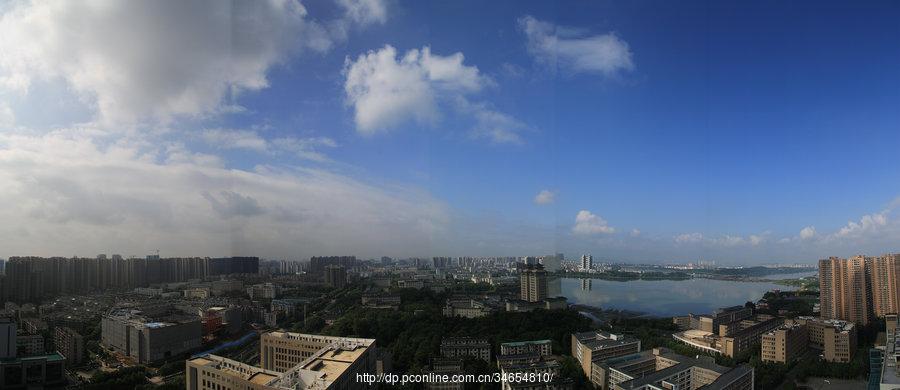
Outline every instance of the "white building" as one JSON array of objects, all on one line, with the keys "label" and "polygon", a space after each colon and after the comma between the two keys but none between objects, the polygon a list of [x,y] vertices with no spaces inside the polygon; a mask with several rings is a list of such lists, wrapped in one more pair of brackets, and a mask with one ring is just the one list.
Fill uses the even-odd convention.
[{"label": "white building", "polygon": [[580,271],[588,271],[592,269],[593,269],[593,259],[592,255],[588,254],[582,255]]}]

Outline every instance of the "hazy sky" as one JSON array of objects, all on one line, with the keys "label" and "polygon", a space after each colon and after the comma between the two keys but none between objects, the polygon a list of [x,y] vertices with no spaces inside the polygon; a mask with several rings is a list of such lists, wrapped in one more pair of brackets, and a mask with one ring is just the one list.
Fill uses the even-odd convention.
[{"label": "hazy sky", "polygon": [[171,1],[11,1],[0,4],[0,206],[0,256],[121,254],[126,255],[243,255],[295,259],[318,255],[396,256],[525,255],[561,252],[572,258],[586,251],[603,260],[665,262],[705,259],[724,263],[810,262],[825,256],[900,251],[900,151],[900,3],[727,2],[592,1],[588,2],[339,0],[335,1]]}]

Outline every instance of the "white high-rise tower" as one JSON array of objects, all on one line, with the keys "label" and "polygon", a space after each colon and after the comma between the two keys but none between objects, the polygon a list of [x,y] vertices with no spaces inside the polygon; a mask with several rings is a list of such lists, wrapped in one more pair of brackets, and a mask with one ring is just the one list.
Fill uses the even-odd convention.
[{"label": "white high-rise tower", "polygon": [[583,271],[588,271],[592,269],[593,269],[593,259],[592,255],[588,254],[586,254],[581,256],[581,268],[579,268]]}]

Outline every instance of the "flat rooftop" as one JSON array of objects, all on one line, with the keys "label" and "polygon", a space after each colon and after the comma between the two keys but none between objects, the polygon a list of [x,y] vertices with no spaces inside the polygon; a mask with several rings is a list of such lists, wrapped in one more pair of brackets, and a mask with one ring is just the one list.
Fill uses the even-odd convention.
[{"label": "flat rooftop", "polygon": [[898,373],[897,354],[900,353],[900,341],[895,336],[894,340],[887,340],[884,352],[880,384],[896,385],[900,383],[900,373]]},{"label": "flat rooftop", "polygon": [[593,350],[629,344],[638,342],[638,340],[622,335],[618,335],[606,332],[591,331],[591,332],[574,333],[575,338],[582,344]]}]

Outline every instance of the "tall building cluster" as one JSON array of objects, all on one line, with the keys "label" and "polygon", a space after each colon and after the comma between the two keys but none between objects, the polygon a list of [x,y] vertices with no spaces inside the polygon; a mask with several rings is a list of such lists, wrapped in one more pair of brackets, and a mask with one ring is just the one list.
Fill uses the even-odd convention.
[{"label": "tall building cluster", "polygon": [[185,258],[164,258],[154,255],[143,258],[123,258],[119,255],[99,255],[95,258],[31,257],[11,257],[7,262],[5,275],[0,281],[0,299],[17,302],[34,301],[44,297],[70,293],[81,293],[116,288],[129,288],[142,287],[157,283],[179,282],[219,275],[234,274],[257,274],[260,260],[256,257],[238,257],[216,258],[201,257]]},{"label": "tall building cluster", "polygon": [[351,269],[356,266],[357,260],[355,256],[318,256],[316,257],[311,257],[309,269],[310,273],[320,275],[324,273],[327,266],[341,266],[347,269]]},{"label": "tall building cluster", "polygon": [[889,254],[881,256],[873,257],[859,255],[847,259],[834,257],[819,260],[820,302],[821,318],[838,319],[853,322],[860,325],[868,325],[874,317],[882,317],[891,313],[897,313],[900,299],[897,283],[898,269],[900,265],[900,254]]}]

